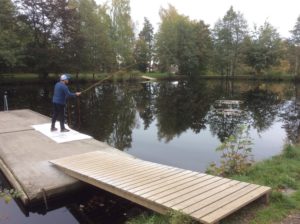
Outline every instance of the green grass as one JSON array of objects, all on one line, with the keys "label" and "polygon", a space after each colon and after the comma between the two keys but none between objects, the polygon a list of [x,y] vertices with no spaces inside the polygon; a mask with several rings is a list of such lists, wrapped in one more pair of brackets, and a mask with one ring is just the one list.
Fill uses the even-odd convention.
[{"label": "green grass", "polygon": [[148,215],[150,214],[142,214],[137,217],[126,222],[126,224],[194,224],[198,223],[188,216],[181,213],[179,212],[173,211],[171,212],[170,212],[166,215],[154,214]]},{"label": "green grass", "polygon": [[[276,156],[271,159],[257,163],[248,170],[245,174],[237,176],[232,176],[231,178],[242,181],[263,185],[270,186],[272,189],[270,200],[270,205],[262,208],[256,212],[256,215],[250,223],[267,223],[278,222],[288,215],[291,211],[300,209],[300,146],[287,146],[281,155]],[[283,191],[295,191],[292,195],[283,194]]]},{"label": "green grass", "polygon": [[[300,212],[300,146],[286,146],[281,155],[275,156],[273,158],[257,163],[251,167],[242,175],[231,176],[230,178],[251,183],[269,186],[272,188],[272,192],[270,196],[270,204],[267,206],[260,202],[255,202],[251,205],[245,207],[245,208],[220,222],[223,224],[237,224],[241,223],[260,224],[265,224],[279,222],[292,212],[296,211]],[[154,223],[167,224],[173,224],[172,219],[172,215],[164,216],[157,214],[146,215],[142,214],[141,216],[134,218],[127,223],[130,224],[150,224]],[[293,194],[283,194],[285,190],[293,191]],[[190,221],[185,224],[194,223]]]}]

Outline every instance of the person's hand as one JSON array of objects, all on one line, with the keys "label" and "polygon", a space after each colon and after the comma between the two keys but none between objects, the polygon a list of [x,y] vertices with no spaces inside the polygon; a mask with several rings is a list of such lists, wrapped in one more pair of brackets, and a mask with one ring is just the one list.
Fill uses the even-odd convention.
[{"label": "person's hand", "polygon": [[80,96],[81,94],[81,92],[76,92],[76,94],[75,92],[76,96]]}]

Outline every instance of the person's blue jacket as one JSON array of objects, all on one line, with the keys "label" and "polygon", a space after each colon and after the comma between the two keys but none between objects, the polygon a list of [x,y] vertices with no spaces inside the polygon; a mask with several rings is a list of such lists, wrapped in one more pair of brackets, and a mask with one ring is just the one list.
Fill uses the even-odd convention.
[{"label": "person's blue jacket", "polygon": [[65,105],[66,103],[67,98],[71,97],[75,97],[77,95],[74,93],[70,92],[68,88],[65,84],[61,82],[57,82],[54,88],[54,93],[53,97],[52,102],[58,104]]}]

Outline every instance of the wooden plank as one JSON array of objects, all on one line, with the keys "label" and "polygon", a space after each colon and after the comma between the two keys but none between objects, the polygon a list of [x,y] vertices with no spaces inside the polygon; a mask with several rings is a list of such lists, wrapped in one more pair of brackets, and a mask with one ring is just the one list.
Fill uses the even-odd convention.
[{"label": "wooden plank", "polygon": [[[146,169],[141,167],[139,167],[134,170],[127,170],[126,168],[125,172],[113,173],[112,175],[115,177],[121,175],[120,177],[127,179],[126,180],[122,185],[130,184],[130,183],[135,181],[136,180],[140,180],[149,176],[157,174],[161,174],[167,172],[182,172],[182,171],[168,167],[151,167]],[[105,176],[100,178],[103,178],[101,179],[109,178],[109,176]],[[98,177],[93,175],[93,177],[97,178]]]},{"label": "wooden plank", "polygon": [[[189,188],[184,191],[179,192],[173,195],[173,199],[166,201],[168,202],[163,202],[162,203],[163,199],[159,199],[156,201],[164,204],[169,207],[173,207],[173,206],[184,202],[185,201],[195,197],[196,196],[204,193],[214,188],[227,183],[231,181],[227,179],[217,178],[216,182],[214,179],[206,181],[206,182],[198,184],[194,186]],[[182,193],[185,192],[184,194]]]},{"label": "wooden plank", "polygon": [[147,197],[154,194],[160,193],[161,191],[165,191],[171,189],[184,183],[187,181],[195,180],[194,179],[198,176],[193,173],[189,174],[187,174],[183,176],[177,177],[179,176],[175,176],[171,179],[167,180],[162,180],[158,183],[151,183],[151,185],[147,185],[147,189],[143,189],[133,192],[142,195],[145,197]]},{"label": "wooden plank", "polygon": [[225,197],[239,191],[240,190],[248,186],[249,184],[247,183],[235,181],[234,180],[215,188],[211,189],[208,191],[198,195],[192,198],[174,206],[171,208],[181,210],[189,214],[202,208],[215,202],[220,200]]},{"label": "wooden plank", "polygon": [[[161,168],[154,170],[150,170],[150,172],[145,174],[145,173],[140,174],[142,175],[135,177],[140,181],[147,179],[149,181],[154,181],[168,176],[173,175],[178,172],[180,172],[177,169],[173,168],[173,169],[169,167],[170,168]],[[112,175],[109,177],[101,178],[103,177],[99,176],[95,179],[101,179],[101,181],[105,181],[112,184],[119,185],[125,184],[132,180],[127,176],[124,177],[120,176]],[[126,173],[123,175],[127,174],[129,173]],[[96,177],[91,177],[94,178]]]},{"label": "wooden plank", "polygon": [[[140,168],[144,170],[148,168],[149,167],[157,168],[159,167],[154,165],[156,164],[150,164],[152,163],[141,165],[143,164],[138,163],[126,164],[122,163],[118,163],[115,167],[113,162],[112,164],[111,161],[101,164],[96,165],[92,165],[86,168],[79,167],[75,167],[71,166],[70,168],[74,169],[75,170],[81,170],[79,171],[83,173],[87,173],[91,176],[97,176],[97,174],[101,175],[102,177],[106,176],[110,176],[112,172],[113,171],[117,173],[118,172],[122,173],[126,172],[129,173],[128,169],[133,169]],[[102,169],[99,168],[103,167],[102,168]],[[123,168],[126,167],[126,169]]]},{"label": "wooden plank", "polygon": [[170,179],[174,179],[174,175],[176,175],[178,177],[183,176],[187,174],[187,172],[183,170],[178,170],[177,172],[167,177],[159,177],[153,180],[149,179],[135,179],[134,182],[131,182],[118,186],[125,190],[127,190],[131,192],[133,192],[147,188],[151,186],[151,185],[155,185],[168,180]]},{"label": "wooden plank", "polygon": [[133,194],[118,188],[114,186],[104,182],[100,182],[97,180],[83,176],[80,174],[61,166],[59,166],[61,170],[62,170],[67,174],[75,178],[79,179],[83,181],[99,188],[107,191],[121,197],[129,200],[157,212],[162,214],[166,214],[169,210],[169,208],[162,205],[149,200]]},{"label": "wooden plank", "polygon": [[[86,159],[87,160],[80,160],[80,162],[76,162],[72,163],[69,165],[69,162],[67,162],[69,167],[73,169],[82,169],[83,172],[86,168],[86,170],[90,170],[94,168],[92,167],[96,167],[102,165],[108,164],[112,166],[113,165],[123,165],[125,166],[138,164],[139,163],[135,163],[135,160],[129,159],[125,159],[123,160],[116,158],[113,163],[112,163],[111,159],[101,159],[101,161],[98,157],[102,155],[97,155],[99,156],[90,160]],[[148,164],[154,166],[154,164],[150,164],[150,163]],[[141,164],[140,162],[139,164]],[[146,165],[145,163],[144,165]]]},{"label": "wooden plank", "polygon": [[89,176],[96,178],[99,176],[101,176],[101,178],[111,177],[113,175],[117,176],[118,175],[124,175],[122,176],[137,174],[141,172],[147,172],[152,170],[154,171],[160,169],[170,169],[170,167],[162,168],[157,166],[151,165],[153,164],[145,165],[138,164],[134,163],[136,164],[126,165],[126,169],[124,169],[124,163],[119,166],[115,168],[116,167],[110,167],[106,165],[101,169],[97,168],[97,170],[95,167],[93,168],[88,172]]},{"label": "wooden plank", "polygon": [[185,178],[190,175],[194,175],[193,174],[192,172],[184,171],[182,170],[181,172],[173,175],[166,178],[161,178],[151,182],[147,181],[148,182],[143,182],[142,185],[138,186],[133,186],[133,185],[129,187],[123,188],[133,193],[143,194],[145,191],[145,193],[149,191],[159,185],[159,186],[162,185],[167,182],[172,182],[177,179]]},{"label": "wooden plank", "polygon": [[268,194],[271,190],[271,188],[262,186],[258,188],[232,202],[226,205],[221,207],[213,212],[201,218],[202,221],[206,223],[215,223],[227,216],[238,210],[248,204],[264,195]]},{"label": "wooden plank", "polygon": [[161,192],[159,193],[150,192],[149,194],[143,196],[150,198],[148,199],[152,200],[157,200],[161,198],[166,198],[164,197],[172,195],[176,193],[176,194],[182,190],[186,189],[189,187],[194,186],[200,183],[209,179],[213,178],[213,177],[209,175],[205,175],[203,176],[198,178],[191,181],[188,181],[178,186],[174,186],[173,185],[172,190],[168,190],[164,188],[163,188]]},{"label": "wooden plank", "polygon": [[208,205],[207,206],[193,212],[194,213],[188,213],[190,214],[198,219],[199,219],[204,216],[205,216],[214,211],[229,203],[234,201],[256,189],[260,186],[257,185],[249,184],[249,185],[242,189],[215,202]]}]

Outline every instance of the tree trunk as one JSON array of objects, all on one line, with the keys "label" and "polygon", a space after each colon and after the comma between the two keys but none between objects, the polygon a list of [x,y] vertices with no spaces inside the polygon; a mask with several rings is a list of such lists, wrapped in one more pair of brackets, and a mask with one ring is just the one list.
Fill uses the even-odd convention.
[{"label": "tree trunk", "polygon": [[296,53],[295,62],[295,76],[299,75],[298,74],[299,60],[299,58],[297,54]]}]

